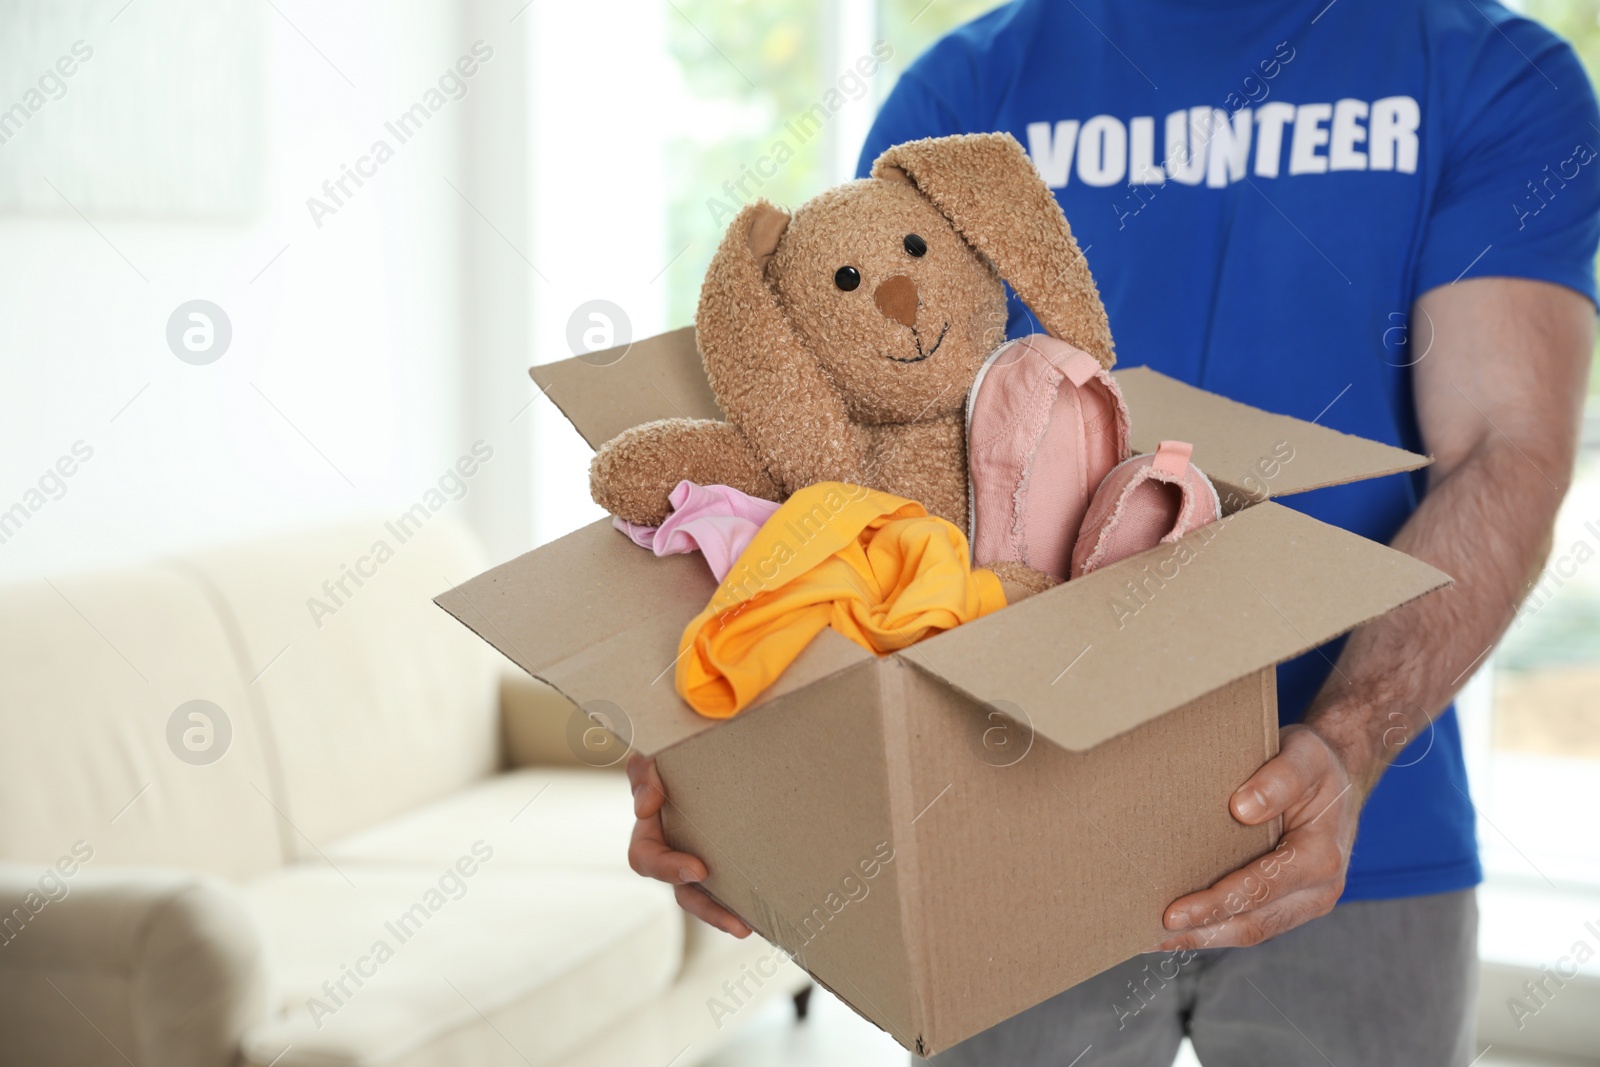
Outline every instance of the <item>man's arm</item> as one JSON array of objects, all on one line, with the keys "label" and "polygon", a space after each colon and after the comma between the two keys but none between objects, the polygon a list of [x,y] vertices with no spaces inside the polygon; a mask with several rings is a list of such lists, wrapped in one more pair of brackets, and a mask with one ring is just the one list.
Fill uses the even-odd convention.
[{"label": "man's arm", "polygon": [[1478,278],[1428,291],[1415,305],[1411,351],[1423,353],[1413,370],[1417,414],[1425,445],[1434,455],[1427,495],[1392,545],[1453,575],[1456,584],[1354,630],[1328,681],[1299,725],[1284,728],[1280,754],[1261,768],[1232,798],[1234,817],[1251,826],[1283,816],[1285,834],[1277,851],[1168,906],[1164,925],[1176,933],[1160,950],[1253,945],[1331,911],[1343,889],[1361,806],[1401,746],[1424,731],[1506,629],[1548,555],[1556,513],[1572,476],[1595,327],[1595,307],[1579,293],[1549,283],[1507,278]]}]

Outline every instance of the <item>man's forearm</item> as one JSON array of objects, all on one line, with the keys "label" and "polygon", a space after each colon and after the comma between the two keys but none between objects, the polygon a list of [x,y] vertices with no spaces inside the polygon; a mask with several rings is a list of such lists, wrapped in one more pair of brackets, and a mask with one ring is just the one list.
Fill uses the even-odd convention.
[{"label": "man's forearm", "polygon": [[1494,433],[1453,471],[1435,483],[1392,545],[1450,574],[1456,583],[1355,630],[1329,678],[1304,720],[1325,737],[1342,757],[1356,789],[1368,793],[1401,748],[1425,731],[1507,628],[1548,554],[1552,525],[1570,474],[1568,464],[1545,462],[1545,471],[1504,438]]},{"label": "man's forearm", "polygon": [[1554,520],[1572,474],[1595,327],[1594,307],[1585,296],[1551,283],[1509,278],[1477,278],[1437,288],[1420,297],[1415,308],[1417,361],[1411,370],[1417,417],[1423,440],[1436,459],[1424,501],[1392,542],[1395,547],[1445,571],[1456,583],[1356,630],[1304,720],[1339,754],[1355,788],[1366,795],[1401,748],[1424,732],[1508,626],[1548,553]]}]

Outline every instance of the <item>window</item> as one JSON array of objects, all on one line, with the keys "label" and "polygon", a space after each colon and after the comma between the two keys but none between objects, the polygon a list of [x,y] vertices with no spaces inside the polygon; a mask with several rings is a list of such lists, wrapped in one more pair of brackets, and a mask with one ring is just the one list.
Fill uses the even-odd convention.
[{"label": "window", "polygon": [[[876,107],[905,66],[947,30],[997,5],[992,0],[724,0],[675,0],[662,4],[536,5],[528,11],[533,61],[534,238],[530,258],[544,277],[532,283],[536,362],[570,356],[572,328],[621,343],[692,322],[701,278],[734,213],[758,197],[789,208],[852,176]],[[534,493],[536,541],[546,542],[602,515],[587,499],[587,447],[549,404],[533,405],[538,478]],[[606,55],[575,51],[563,42],[604,39]],[[622,312],[595,311],[599,300]]]},{"label": "window", "polygon": [[734,213],[759,197],[788,208],[833,185],[851,179],[876,107],[900,73],[919,54],[951,28],[997,5],[993,0],[887,0],[877,6],[846,0],[678,0],[668,24],[666,45],[682,79],[686,118],[667,143],[667,198],[669,246],[684,259],[669,285],[669,318],[678,325],[692,321],[701,276]]},{"label": "window", "polygon": [[1600,405],[1593,378],[1575,483],[1559,517],[1548,564],[1485,672],[1486,677],[1463,703],[1470,753],[1475,759],[1473,786],[1482,816],[1479,833],[1488,874],[1518,880],[1574,882],[1600,886],[1600,856],[1595,853],[1592,820],[1594,788],[1600,781]]}]

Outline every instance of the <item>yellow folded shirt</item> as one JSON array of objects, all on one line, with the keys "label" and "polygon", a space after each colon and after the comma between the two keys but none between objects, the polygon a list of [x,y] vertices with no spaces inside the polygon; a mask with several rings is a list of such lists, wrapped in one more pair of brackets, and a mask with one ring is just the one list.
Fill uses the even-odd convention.
[{"label": "yellow folded shirt", "polygon": [[830,481],[796,491],[763,526],[733,566],[705,609],[687,626],[680,640],[675,682],[678,693],[699,713],[710,718],[731,718],[770,685],[822,629],[830,625],[865,648],[882,655],[1006,606],[999,578],[989,571],[972,571],[966,535],[947,520],[930,516],[919,503],[854,485]]}]

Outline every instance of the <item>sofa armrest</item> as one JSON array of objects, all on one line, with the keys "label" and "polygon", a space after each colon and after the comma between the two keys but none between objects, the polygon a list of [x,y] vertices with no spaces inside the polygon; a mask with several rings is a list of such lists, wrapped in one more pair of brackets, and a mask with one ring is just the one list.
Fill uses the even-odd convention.
[{"label": "sofa armrest", "polygon": [[502,671],[500,690],[502,732],[507,763],[512,768],[534,766],[583,766],[621,769],[627,748],[585,719],[580,708],[552,687],[520,671]]},{"label": "sofa armrest", "polygon": [[211,1067],[236,1061],[243,1032],[267,1014],[268,980],[261,937],[242,898],[231,886],[203,875],[182,871],[128,868],[88,871],[65,858],[53,867],[0,863],[0,1032],[5,1034],[3,1062],[36,1065],[164,1064],[168,1067]]}]

